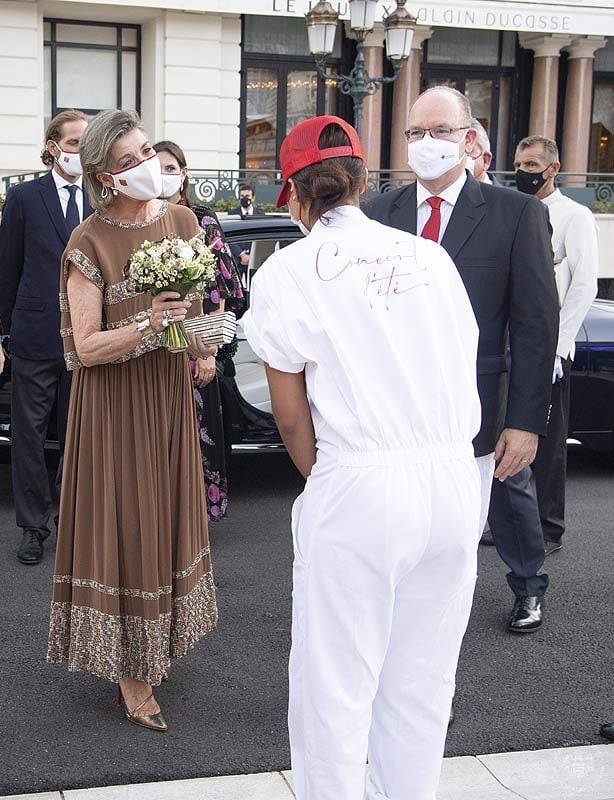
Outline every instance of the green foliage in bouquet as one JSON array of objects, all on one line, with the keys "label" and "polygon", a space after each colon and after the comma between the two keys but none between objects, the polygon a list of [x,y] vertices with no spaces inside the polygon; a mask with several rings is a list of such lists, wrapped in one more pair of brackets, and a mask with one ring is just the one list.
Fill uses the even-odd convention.
[{"label": "green foliage in bouquet", "polygon": [[[205,285],[214,285],[216,277],[216,257],[204,242],[203,235],[199,233],[188,241],[172,234],[157,242],[145,241],[138,250],[133,252],[127,268],[127,277],[131,280],[138,291],[148,292],[155,296],[164,291],[171,291],[179,293],[183,299],[193,288],[202,293]],[[162,335],[162,344],[173,351],[184,351],[189,345],[189,340],[182,322],[168,324]]]}]

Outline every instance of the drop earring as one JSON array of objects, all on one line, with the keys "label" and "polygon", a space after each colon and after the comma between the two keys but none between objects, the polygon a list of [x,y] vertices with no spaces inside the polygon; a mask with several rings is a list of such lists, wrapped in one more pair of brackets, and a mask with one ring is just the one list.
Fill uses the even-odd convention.
[{"label": "drop earring", "polygon": [[101,191],[101,197],[104,201],[108,198],[109,194],[109,189],[110,188],[105,185],[104,185]]}]

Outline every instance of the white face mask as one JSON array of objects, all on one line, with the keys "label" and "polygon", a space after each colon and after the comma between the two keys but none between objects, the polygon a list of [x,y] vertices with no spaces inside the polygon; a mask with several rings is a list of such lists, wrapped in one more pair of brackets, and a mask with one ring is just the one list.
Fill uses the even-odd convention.
[{"label": "white face mask", "polygon": [[466,160],[466,165],[465,163],[466,168],[469,172],[471,175],[475,175],[475,160],[469,156],[468,156]]},{"label": "white face mask", "polygon": [[162,189],[159,196],[162,198],[169,198],[173,196],[181,190],[184,180],[184,176],[180,174],[162,174]]},{"label": "white face mask", "polygon": [[464,156],[464,152],[460,152],[460,142],[456,142],[433,138],[428,133],[421,140],[409,143],[408,148],[408,163],[410,167],[418,177],[424,180],[435,180],[458,165]]},{"label": "white face mask", "polygon": [[147,201],[157,198],[161,195],[163,183],[160,160],[156,154],[127,169],[114,173],[108,173],[114,180],[114,189],[135,200]]},{"label": "white face mask", "polygon": [[295,219],[291,214],[290,218],[293,223],[298,227],[303,234],[304,236],[308,236],[310,232],[310,231],[304,224],[300,219]]},{"label": "white face mask", "polygon": [[83,172],[79,153],[71,153],[63,151],[58,145],[59,155],[55,159],[56,162],[65,174],[73,177],[77,177],[81,176]]}]

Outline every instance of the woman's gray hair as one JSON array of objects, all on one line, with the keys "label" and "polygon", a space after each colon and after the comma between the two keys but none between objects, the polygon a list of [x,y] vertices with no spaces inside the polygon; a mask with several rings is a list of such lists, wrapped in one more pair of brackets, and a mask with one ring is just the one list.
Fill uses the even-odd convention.
[{"label": "woman's gray hair", "polygon": [[133,130],[137,129],[145,132],[139,116],[134,111],[108,110],[98,113],[87,127],[80,141],[80,158],[83,170],[83,182],[92,206],[96,209],[104,210],[113,204],[114,196],[110,190],[105,198],[102,193],[103,185],[95,176],[101,172],[108,172],[111,160],[111,154],[113,146],[117,140]]}]

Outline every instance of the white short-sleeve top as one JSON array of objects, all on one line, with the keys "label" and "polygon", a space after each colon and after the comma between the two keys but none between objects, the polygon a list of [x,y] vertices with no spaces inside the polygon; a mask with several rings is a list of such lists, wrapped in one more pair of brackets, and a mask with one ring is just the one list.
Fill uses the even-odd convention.
[{"label": "white short-sleeve top", "polygon": [[478,327],[463,283],[451,259],[439,245],[370,220],[356,207],[347,205],[335,209],[315,224],[309,236],[273,253],[256,273],[251,288],[251,306],[244,318],[244,329],[253,351],[274,369],[291,373],[304,372],[318,446],[347,450],[401,450],[452,444],[469,445],[480,428],[480,408],[476,382]]}]

